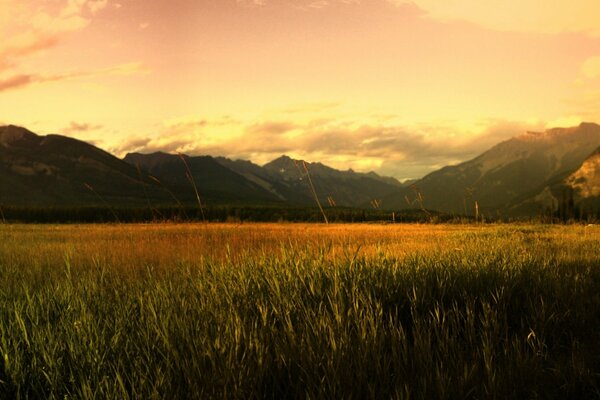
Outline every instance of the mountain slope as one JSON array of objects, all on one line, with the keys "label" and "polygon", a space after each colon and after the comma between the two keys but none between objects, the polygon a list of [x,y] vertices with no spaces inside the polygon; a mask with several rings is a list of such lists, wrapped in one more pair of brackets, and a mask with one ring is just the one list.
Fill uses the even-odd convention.
[{"label": "mountain slope", "polygon": [[458,165],[445,167],[426,176],[415,183],[413,189],[405,189],[385,199],[383,204],[387,207],[409,208],[406,198],[412,199],[420,193],[425,207],[440,211],[455,213],[472,213],[474,202],[477,201],[481,211],[492,212],[505,209],[516,199],[543,187],[544,183],[570,173],[577,169],[591,152],[595,150],[600,143],[600,126],[596,124],[584,123],[577,127],[551,129],[541,133],[530,132],[500,143],[476,158]]},{"label": "mountain slope", "polygon": [[566,184],[575,190],[582,199],[596,197],[600,197],[600,147],[598,147],[596,151],[589,156],[579,169],[570,175],[566,180]]},{"label": "mountain slope", "polygon": [[[223,166],[212,157],[208,156],[191,156],[183,155],[185,161],[189,167],[193,178],[201,197],[210,202],[277,203],[281,201],[277,196],[239,174]],[[189,203],[196,201],[193,188],[188,178],[186,166],[181,157],[177,155],[158,152],[151,154],[130,153],[125,156],[124,161],[132,165],[139,165],[143,171],[159,179],[163,185],[176,194],[181,201]]]},{"label": "mountain slope", "polygon": [[574,172],[562,174],[547,182],[533,194],[517,200],[511,206],[512,211],[516,214],[521,215],[531,215],[537,213],[547,212],[547,210],[552,210],[556,211],[559,207],[564,207],[564,203],[573,200],[573,206],[577,206],[580,211],[584,211],[596,213],[600,211],[600,147],[598,147]]},{"label": "mountain slope", "polygon": [[[144,189],[135,168],[110,154],[90,144],[74,139],[58,135],[39,136],[23,128],[12,126],[0,127],[0,202],[5,204],[57,206],[96,205],[106,202],[121,205],[136,205],[145,203]],[[146,191],[153,200],[160,200],[165,197],[158,189],[149,186]]]},{"label": "mountain slope", "polygon": [[340,171],[319,163],[308,163],[302,160],[295,160],[287,156],[283,156],[262,166],[273,178],[285,184],[292,190],[300,195],[306,193],[310,196],[310,188],[304,164],[308,170],[321,203],[328,204],[327,197],[331,198],[339,206],[349,206],[353,207],[362,206],[370,207],[370,203],[374,198],[378,200],[399,190],[403,185],[393,178],[382,177],[374,173],[357,173],[351,170],[345,171]]},{"label": "mountain slope", "polygon": [[271,193],[279,199],[294,205],[313,205],[314,201],[306,189],[299,190],[281,179],[277,174],[249,161],[243,160],[233,160],[223,157],[218,157],[214,159],[225,167],[241,175]]}]

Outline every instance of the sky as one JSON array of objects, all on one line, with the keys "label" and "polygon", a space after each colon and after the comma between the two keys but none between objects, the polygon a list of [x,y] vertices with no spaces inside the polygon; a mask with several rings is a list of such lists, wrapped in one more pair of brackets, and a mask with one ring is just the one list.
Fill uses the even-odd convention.
[{"label": "sky", "polygon": [[596,0],[545,1],[535,0],[237,0],[0,0],[0,124],[18,124],[40,134],[58,133],[89,141],[121,157],[128,152],[166,151],[249,159],[261,165],[283,154],[344,169],[375,172],[400,179],[417,178],[440,167],[470,159],[495,144],[526,131],[600,121],[600,3]]}]

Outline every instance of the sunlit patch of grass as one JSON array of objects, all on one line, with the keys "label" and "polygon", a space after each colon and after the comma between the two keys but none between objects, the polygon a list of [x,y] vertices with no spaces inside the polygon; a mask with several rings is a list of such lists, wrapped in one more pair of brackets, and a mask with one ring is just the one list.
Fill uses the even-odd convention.
[{"label": "sunlit patch of grass", "polygon": [[598,255],[600,231],[583,227],[501,226],[257,225],[162,225],[74,226],[44,226],[4,225],[0,231],[0,398],[70,397],[75,398],[431,398],[597,398],[600,394],[600,259]]}]

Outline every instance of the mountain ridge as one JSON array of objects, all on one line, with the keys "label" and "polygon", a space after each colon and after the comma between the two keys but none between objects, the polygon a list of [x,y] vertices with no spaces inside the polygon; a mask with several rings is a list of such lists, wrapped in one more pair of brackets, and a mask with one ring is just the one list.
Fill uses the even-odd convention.
[{"label": "mountain ridge", "polygon": [[196,197],[187,167],[204,203],[222,205],[226,204],[316,206],[308,176],[322,205],[396,210],[422,208],[458,215],[474,214],[475,204],[482,213],[531,216],[550,204],[549,199],[556,204],[567,189],[573,192],[575,201],[594,206],[600,195],[600,124],[583,123],[575,127],[549,129],[543,132],[527,132],[499,143],[470,160],[436,170],[420,179],[402,183],[391,177],[383,177],[372,171],[366,173],[336,169],[319,162],[308,162],[283,155],[261,166],[247,160],[234,160],[224,157],[184,155],[157,152],[149,154],[129,153],[122,159],[86,142],[56,134],[41,136],[15,125],[0,126],[0,204],[60,206],[101,204],[105,200],[117,205],[172,204],[173,194],[188,206],[196,203]]},{"label": "mountain ridge", "polygon": [[[143,204],[138,194],[142,183],[135,168],[107,152],[80,140],[54,134],[42,136],[34,134],[26,129],[12,126],[0,127],[0,179],[1,201],[11,204],[56,206],[71,205],[96,205],[108,200],[130,205]],[[156,199],[164,198],[157,190],[149,188],[149,195]]]}]

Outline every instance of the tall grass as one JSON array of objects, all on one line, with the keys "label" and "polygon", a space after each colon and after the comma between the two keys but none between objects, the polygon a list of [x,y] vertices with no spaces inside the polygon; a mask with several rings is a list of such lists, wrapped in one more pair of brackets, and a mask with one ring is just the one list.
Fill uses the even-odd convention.
[{"label": "tall grass", "polygon": [[90,184],[84,182],[84,187],[90,191],[99,198],[101,202],[105,205],[112,215],[117,223],[121,223],[120,222],[119,218],[114,209]]},{"label": "tall grass", "polygon": [[153,218],[154,216],[155,211],[151,204],[148,194],[145,181],[139,163],[136,163],[136,167],[138,174],[138,178],[141,185],[143,189],[144,196],[146,200],[148,208],[148,209]]},{"label": "tall grass", "polygon": [[309,185],[311,192],[320,211],[323,217],[325,224],[329,224],[329,221],[325,212],[321,204],[315,189],[309,170],[307,163],[305,161],[301,161],[304,170],[308,180]]},{"label": "tall grass", "polygon": [[600,236],[597,230],[578,228],[491,227],[362,227],[286,225],[234,226],[119,226],[29,227],[9,225],[1,227],[0,258],[0,396],[7,398],[382,398],[418,399],[597,398],[600,394],[600,263],[597,252]]},{"label": "tall grass", "polygon": [[184,206],[181,202],[172,191],[165,186],[159,179],[152,175],[148,175],[149,179],[156,183],[167,192],[176,203],[178,206],[185,220],[189,219]]},{"label": "tall grass", "polygon": [[207,221],[206,220],[204,210],[200,197],[192,172],[189,166],[185,155],[181,153],[178,153],[179,158],[180,158],[184,165],[186,170],[186,177],[190,183],[194,191],[197,201],[198,207],[201,213],[203,223]]}]

